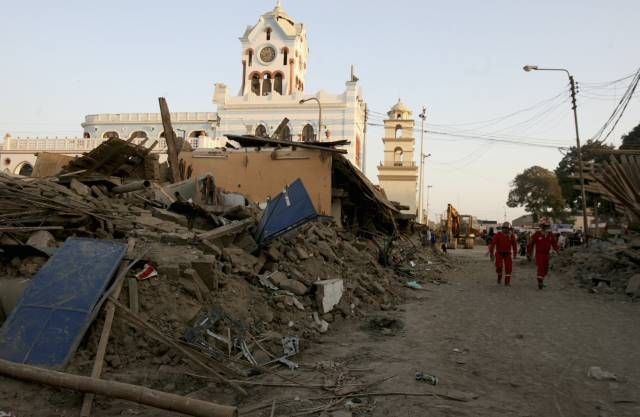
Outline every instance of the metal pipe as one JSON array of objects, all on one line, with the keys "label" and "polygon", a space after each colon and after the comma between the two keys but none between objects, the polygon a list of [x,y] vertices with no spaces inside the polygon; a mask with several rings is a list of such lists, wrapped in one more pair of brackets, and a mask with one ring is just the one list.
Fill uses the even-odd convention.
[{"label": "metal pipe", "polygon": [[138,181],[132,182],[115,187],[110,191],[114,194],[118,194],[136,191],[148,188],[152,185],[149,180],[145,180]]}]

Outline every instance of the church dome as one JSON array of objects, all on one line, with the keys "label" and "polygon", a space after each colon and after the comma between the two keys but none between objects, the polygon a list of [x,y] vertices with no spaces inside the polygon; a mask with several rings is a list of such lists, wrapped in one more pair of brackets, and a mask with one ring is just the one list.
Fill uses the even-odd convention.
[{"label": "church dome", "polygon": [[394,119],[406,119],[411,117],[412,113],[409,107],[407,107],[399,98],[398,101],[395,105],[391,107],[387,114],[388,114],[389,118]]}]

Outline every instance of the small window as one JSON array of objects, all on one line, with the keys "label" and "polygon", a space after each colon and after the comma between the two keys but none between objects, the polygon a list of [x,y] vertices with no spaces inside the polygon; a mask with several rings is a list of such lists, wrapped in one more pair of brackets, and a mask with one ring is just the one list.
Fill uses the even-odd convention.
[{"label": "small window", "polygon": [[403,129],[401,125],[397,125],[395,129],[395,137],[396,139],[404,137],[403,136]]},{"label": "small window", "polygon": [[134,131],[130,136],[131,139],[143,139],[148,138],[147,133],[143,131]]},{"label": "small window", "polygon": [[265,74],[262,81],[262,95],[265,96],[272,92],[272,82],[271,75],[269,74]]},{"label": "small window", "polygon": [[266,31],[266,39],[268,42],[271,38],[271,34],[272,30],[271,28],[267,28]]},{"label": "small window", "polygon": [[119,137],[119,136],[118,132],[114,131],[106,131],[102,136],[103,139],[118,139]]},{"label": "small window", "polygon": [[282,74],[278,73],[277,73],[274,78],[274,83],[273,90],[277,92],[282,95],[282,78],[283,80]]},{"label": "small window", "polygon": [[279,139],[283,141],[291,141],[291,136],[290,129],[288,125],[286,125],[280,130],[279,135]]},{"label": "small window", "polygon": [[252,50],[248,50],[248,66],[252,66],[252,62],[253,52]]},{"label": "small window", "polygon": [[285,65],[286,66],[288,62],[288,50],[286,47],[283,51],[283,65]]},{"label": "small window", "polygon": [[309,124],[306,124],[303,129],[302,134],[302,140],[305,142],[310,142],[315,140],[315,135],[313,127]]},{"label": "small window", "polygon": [[266,128],[264,125],[260,124],[261,125],[258,125],[255,131],[255,136],[260,137],[267,137],[267,133]]},{"label": "small window", "polygon": [[256,95],[260,95],[260,80],[258,75],[254,74],[251,78],[251,92]]},{"label": "small window", "polygon": [[398,147],[394,149],[394,166],[402,166],[403,164],[403,150],[399,147]]},{"label": "small window", "polygon": [[401,113],[398,113],[397,115],[397,119],[401,119]]}]

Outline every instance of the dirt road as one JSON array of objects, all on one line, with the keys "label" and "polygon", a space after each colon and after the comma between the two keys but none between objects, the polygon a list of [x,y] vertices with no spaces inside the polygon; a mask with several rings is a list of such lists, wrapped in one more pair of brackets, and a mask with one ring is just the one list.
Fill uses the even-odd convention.
[{"label": "dirt road", "polygon": [[[334,374],[323,372],[325,379],[345,377],[337,370],[349,368],[372,369],[358,374],[358,378],[370,381],[389,376],[395,377],[375,387],[374,391],[434,392],[451,394],[462,401],[430,397],[384,396],[354,404],[353,415],[374,416],[640,416],[640,304],[628,302],[622,295],[595,295],[574,287],[552,272],[548,289],[537,291],[532,265],[516,262],[513,286],[508,288],[496,284],[493,269],[485,255],[487,248],[481,247],[474,250],[458,250],[450,253],[463,261],[461,267],[450,275],[448,284],[438,285],[428,284],[425,291],[412,291],[410,300],[397,311],[383,312],[378,316],[400,319],[405,327],[397,332],[390,330],[378,335],[347,323],[333,328],[324,341],[304,353],[302,361],[311,364],[323,360],[339,363]],[[273,398],[310,397],[307,391],[259,389],[251,401],[269,401]],[[617,374],[619,381],[597,381],[586,375],[592,365]],[[438,376],[440,383],[435,387],[414,380],[415,371],[424,371]],[[318,381],[318,372],[307,372],[309,380]],[[286,409],[275,412],[277,416],[289,415]],[[352,415],[339,410],[335,416]],[[289,375],[300,375],[300,370]]]}]

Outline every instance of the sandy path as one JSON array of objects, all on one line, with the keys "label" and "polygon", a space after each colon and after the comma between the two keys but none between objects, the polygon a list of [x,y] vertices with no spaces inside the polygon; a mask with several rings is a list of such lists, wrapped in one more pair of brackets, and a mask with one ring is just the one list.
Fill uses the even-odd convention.
[{"label": "sandy path", "polygon": [[[561,277],[552,275],[549,288],[537,291],[532,266],[525,264],[516,264],[513,287],[496,286],[493,269],[484,255],[486,248],[478,248],[472,251],[457,250],[451,255],[462,259],[463,263],[459,270],[451,274],[449,285],[428,285],[428,291],[411,291],[409,301],[398,311],[379,314],[401,319],[406,327],[395,336],[373,335],[349,324],[334,327],[324,341],[304,353],[302,360],[307,363],[333,359],[353,368],[373,368],[362,379],[373,380],[390,374],[397,377],[378,386],[376,391],[392,391],[473,393],[479,398],[465,403],[426,397],[378,397],[374,406],[352,415],[395,416],[640,416],[640,304],[633,304],[618,296],[593,295],[564,283]],[[586,376],[589,366],[597,366],[618,374],[621,382],[596,381]],[[312,395],[299,391],[275,391],[271,388],[258,390],[253,400]],[[435,388],[413,380],[416,369],[439,376],[440,384]],[[318,380],[319,375],[308,372],[308,378]]]}]

